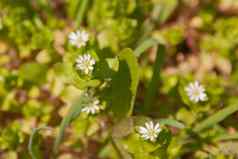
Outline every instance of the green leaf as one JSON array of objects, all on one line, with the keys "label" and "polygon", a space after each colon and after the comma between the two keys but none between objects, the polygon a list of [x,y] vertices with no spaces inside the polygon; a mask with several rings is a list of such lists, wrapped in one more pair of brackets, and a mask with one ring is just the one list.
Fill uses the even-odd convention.
[{"label": "green leaf", "polygon": [[22,143],[24,139],[24,135],[22,131],[22,127],[20,123],[21,122],[13,122],[11,123],[7,123],[9,124],[4,127],[1,127],[0,136],[0,149],[3,150],[14,150],[18,148]]},{"label": "green leaf", "polygon": [[137,60],[134,54],[131,49],[125,49],[120,53],[119,58],[119,67],[118,71],[112,78],[111,84],[109,88],[106,90],[105,94],[105,98],[111,108],[112,112],[118,117],[123,117],[130,116],[133,110],[133,107],[137,89],[137,87],[139,79],[139,70]]},{"label": "green leaf", "polygon": [[230,134],[225,133],[225,134],[217,136],[214,140],[217,142],[219,141],[232,140],[238,140],[238,133]]},{"label": "green leaf", "polygon": [[133,117],[133,122],[134,126],[141,126],[145,124],[145,123],[150,121],[153,120],[149,117],[147,116],[133,116],[132,119]]},{"label": "green leaf", "polygon": [[100,60],[95,66],[94,72],[93,76],[98,79],[102,80],[109,79],[112,77],[115,72],[114,70],[113,72],[113,68],[115,71],[116,67],[116,64],[117,66],[119,62],[118,61],[115,57],[115,59],[110,59],[106,58],[108,59],[100,59]]},{"label": "green leaf", "polygon": [[153,70],[153,74],[152,79],[151,79],[148,87],[146,91],[145,99],[144,104],[144,111],[146,112],[150,111],[153,102],[157,91],[160,78],[160,70],[164,62],[165,54],[165,46],[160,44],[158,47],[156,59]]},{"label": "green leaf", "polygon": [[77,9],[79,8],[81,1],[69,0],[67,2],[67,15],[71,18],[75,18],[77,13]]},{"label": "green leaf", "polygon": [[37,136],[39,135],[39,131],[43,130],[50,129],[50,128],[43,126],[45,127],[41,127],[33,129],[33,131],[30,137],[28,145],[28,149],[29,153],[32,158],[33,159],[41,159],[42,157],[40,152],[40,148],[38,142],[38,138]]},{"label": "green leaf", "polygon": [[174,11],[178,5],[178,0],[160,0],[157,5],[156,4],[152,14],[152,18],[158,22],[160,23],[164,23],[171,15]]},{"label": "green leaf", "polygon": [[56,155],[58,151],[59,146],[62,140],[63,140],[64,134],[66,127],[70,125],[70,124],[80,113],[82,108],[89,100],[89,98],[87,96],[83,95],[79,97],[79,98],[71,107],[68,114],[65,116],[60,125],[59,132],[55,140],[54,145],[54,154]]},{"label": "green leaf", "polygon": [[85,15],[86,10],[88,6],[90,0],[81,0],[81,2],[78,8],[78,10],[76,18],[76,26],[79,27]]},{"label": "green leaf", "polygon": [[135,52],[136,57],[138,57],[148,49],[152,47],[157,45],[158,44],[157,40],[156,40],[152,38],[149,38],[147,39],[135,49],[134,54]]},{"label": "green leaf", "polygon": [[179,128],[181,129],[185,127],[183,123],[176,121],[178,120],[170,119],[160,119],[159,122],[161,125],[167,125]]},{"label": "green leaf", "polygon": [[148,154],[155,151],[159,146],[160,146],[158,142],[152,143],[154,142],[146,141],[142,138],[141,138],[139,134],[135,133],[131,133],[127,138],[122,138],[124,139],[120,140],[120,144],[125,148],[125,150],[134,155],[137,154],[137,155]]},{"label": "green leaf", "polygon": [[162,156],[162,154],[158,154],[158,151],[161,152],[163,151],[163,156],[166,156],[167,154],[167,148],[170,143],[172,136],[170,131],[166,130],[162,130],[159,134],[158,139],[156,142],[152,142],[144,140],[138,133],[132,133],[128,136],[127,137],[120,140],[118,140],[118,142],[122,147],[125,150],[131,154],[135,158],[147,158],[145,159],[152,158],[158,156]]},{"label": "green leaf", "polygon": [[30,62],[32,63],[27,63],[22,65],[19,70],[19,76],[23,79],[27,81],[33,82],[34,83],[39,84],[43,83],[46,79],[46,74],[48,69],[47,65],[40,64],[35,62]]},{"label": "green leaf", "polygon": [[69,54],[68,52],[64,58],[65,74],[68,80],[68,82],[72,84],[76,87],[80,89],[84,89],[88,87],[95,87],[99,85],[100,81],[96,79],[91,79],[91,77],[85,77],[85,78],[81,75],[79,73],[75,68],[75,60],[79,54],[80,53],[71,52]]},{"label": "green leaf", "polygon": [[194,130],[195,132],[199,132],[216,124],[222,121],[227,117],[237,111],[238,111],[238,103],[234,104],[236,105],[232,105],[228,107],[224,108],[213,115],[206,119],[200,123],[196,125]]},{"label": "green leaf", "polygon": [[158,138],[158,141],[156,141],[160,144],[160,148],[159,146],[155,151],[154,150],[152,154],[155,156],[157,156],[161,159],[166,159],[168,158],[167,149],[171,141],[172,137],[172,135],[170,131],[169,130],[165,130],[165,129],[161,131]]}]

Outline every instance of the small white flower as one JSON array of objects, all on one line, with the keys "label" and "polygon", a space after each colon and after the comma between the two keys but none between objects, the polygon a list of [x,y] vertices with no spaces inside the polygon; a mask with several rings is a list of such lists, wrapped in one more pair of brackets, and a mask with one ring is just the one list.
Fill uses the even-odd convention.
[{"label": "small white flower", "polygon": [[207,99],[207,95],[206,95],[204,87],[197,81],[194,82],[189,84],[185,89],[185,92],[186,90],[188,96],[191,101],[196,103],[200,101],[206,101]]},{"label": "small white flower", "polygon": [[79,48],[86,45],[87,41],[89,40],[89,36],[87,32],[85,31],[79,31],[79,30],[75,32],[71,32],[69,35],[69,42],[73,45],[74,45]]},{"label": "small white flower", "polygon": [[96,63],[95,59],[92,58],[90,54],[85,54],[83,55],[79,55],[76,60],[76,68],[81,71],[85,74],[87,74],[87,75],[91,73],[92,73],[92,72],[94,68],[95,63]]},{"label": "small white flower", "polygon": [[98,99],[93,99],[91,103],[88,104],[90,105],[88,105],[81,109],[83,110],[80,111],[84,112],[89,115],[90,114],[94,114],[99,113],[102,108],[101,109],[100,103]]},{"label": "small white flower", "polygon": [[159,123],[154,124],[151,120],[150,122],[146,122],[145,125],[146,126],[140,126],[138,131],[141,136],[144,140],[150,140],[151,142],[155,142],[157,138],[159,133],[160,133],[161,129]]}]

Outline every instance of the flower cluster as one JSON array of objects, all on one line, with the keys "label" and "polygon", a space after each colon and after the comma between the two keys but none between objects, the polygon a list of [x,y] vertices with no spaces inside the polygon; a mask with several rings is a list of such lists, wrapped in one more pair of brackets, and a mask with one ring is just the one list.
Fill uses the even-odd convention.
[{"label": "flower cluster", "polygon": [[[90,75],[92,72],[94,68],[95,63],[96,63],[95,59],[93,59],[91,55],[87,53],[86,54],[80,55],[76,58],[75,63],[76,61],[76,69],[80,70],[83,73],[87,75]],[[70,44],[71,44],[77,47],[77,48],[81,48],[81,47],[85,46],[89,39],[89,35],[86,31],[82,30],[82,31],[79,30],[75,32],[71,32],[69,35],[69,40]]]}]

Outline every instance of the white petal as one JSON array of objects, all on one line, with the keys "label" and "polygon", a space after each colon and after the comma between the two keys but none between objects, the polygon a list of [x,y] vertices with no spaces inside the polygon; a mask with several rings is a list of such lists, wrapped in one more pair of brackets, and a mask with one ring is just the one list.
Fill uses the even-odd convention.
[{"label": "white petal", "polygon": [[200,100],[202,101],[206,101],[207,99],[207,97],[205,93],[202,93],[200,96]]},{"label": "white petal", "polygon": [[154,128],[154,125],[152,121],[150,121],[149,124],[149,128],[152,129]]},{"label": "white petal", "polygon": [[150,124],[151,123],[147,122],[146,121],[145,126],[148,130],[150,128]]},{"label": "white petal", "polygon": [[194,84],[195,87],[198,87],[200,85],[199,81],[195,81]]},{"label": "white petal", "polygon": [[148,132],[146,128],[142,127],[139,127],[139,132],[142,134],[144,134]]},{"label": "white petal", "polygon": [[154,127],[155,131],[160,131],[160,124],[158,122]]}]

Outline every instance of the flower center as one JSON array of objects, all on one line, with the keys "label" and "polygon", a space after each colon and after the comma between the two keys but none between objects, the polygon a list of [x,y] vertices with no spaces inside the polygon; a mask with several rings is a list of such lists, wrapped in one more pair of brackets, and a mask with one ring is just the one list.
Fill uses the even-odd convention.
[{"label": "flower center", "polygon": [[149,129],[148,132],[149,136],[155,138],[157,135],[156,131],[152,129]]},{"label": "flower center", "polygon": [[79,44],[83,42],[81,38],[79,36],[77,39],[77,43],[79,43]]},{"label": "flower center", "polygon": [[194,89],[193,92],[194,97],[195,96],[199,96],[200,94],[200,90],[198,89]]}]

